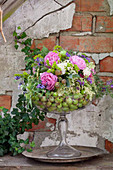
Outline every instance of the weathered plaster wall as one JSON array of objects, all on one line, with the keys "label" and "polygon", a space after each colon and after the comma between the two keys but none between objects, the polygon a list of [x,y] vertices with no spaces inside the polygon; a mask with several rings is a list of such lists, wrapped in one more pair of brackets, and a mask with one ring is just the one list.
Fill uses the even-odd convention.
[{"label": "weathered plaster wall", "polygon": [[[98,73],[102,78],[106,80],[113,77],[113,68],[110,68],[110,62],[112,61],[113,53],[113,15],[113,5],[112,0],[100,0],[96,5],[94,0],[90,1],[78,0],[74,1],[70,0],[62,1],[64,0],[26,0],[4,23],[4,34],[6,35],[7,43],[4,43],[1,36],[0,37],[0,81],[0,94],[4,95],[4,94],[12,96],[12,107],[14,106],[17,100],[17,97],[20,92],[18,89],[17,85],[14,81],[14,74],[21,72],[24,67],[24,55],[18,50],[17,52],[14,48],[13,36],[12,35],[14,30],[19,26],[23,29],[20,31],[26,31],[29,36],[34,39],[42,39],[40,40],[34,40],[33,43],[34,47],[43,45],[47,44],[53,45],[57,44],[61,45],[65,48],[69,49],[71,48],[75,51],[85,52],[88,56],[92,58],[96,65]],[[102,98],[96,106],[91,104],[86,109],[79,111],[73,112],[69,115],[67,115],[68,121],[69,119],[68,137],[67,139],[69,144],[78,145],[95,146],[104,147],[104,139],[108,139],[109,141],[113,142],[113,106],[112,108],[113,99],[107,96]],[[59,115],[48,114],[46,121],[43,125],[44,128],[41,129],[40,124],[38,127],[34,127],[33,131],[35,131],[35,139],[38,145],[44,146],[58,144],[59,139],[59,135],[57,133],[57,126],[55,130],[55,122]],[[104,63],[107,65],[104,71],[103,70]],[[109,58],[109,63],[104,59]],[[49,36],[49,38],[47,39],[44,38]]]}]

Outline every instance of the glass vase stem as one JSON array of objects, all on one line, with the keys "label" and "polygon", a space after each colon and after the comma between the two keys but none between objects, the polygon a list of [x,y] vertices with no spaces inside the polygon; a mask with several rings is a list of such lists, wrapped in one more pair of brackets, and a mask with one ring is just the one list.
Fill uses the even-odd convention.
[{"label": "glass vase stem", "polygon": [[69,158],[80,157],[81,153],[79,151],[72,147],[68,145],[66,140],[67,130],[68,126],[67,128],[68,122],[66,116],[66,115],[67,114],[63,113],[59,115],[61,116],[60,117],[58,121],[58,127],[60,135],[60,144],[53,150],[47,153],[47,156],[53,158],[57,157],[58,158]]}]

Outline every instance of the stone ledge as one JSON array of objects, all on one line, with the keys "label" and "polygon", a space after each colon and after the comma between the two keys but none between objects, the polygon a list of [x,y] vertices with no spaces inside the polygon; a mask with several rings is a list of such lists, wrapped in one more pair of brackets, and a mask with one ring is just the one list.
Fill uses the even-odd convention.
[{"label": "stone ledge", "polygon": [[22,155],[18,155],[13,157],[9,155],[3,156],[5,157],[0,157],[0,170],[19,170],[17,169],[26,170],[31,170],[32,167],[32,170],[38,170],[36,169],[45,170],[76,170],[74,169],[79,170],[77,169],[82,170],[92,169],[94,170],[99,169],[97,170],[103,169],[107,169],[105,170],[112,169],[113,169],[113,154],[109,154],[99,157],[95,158],[82,162],[75,163],[55,164],[54,162],[54,164],[39,162],[32,159],[27,158]]}]

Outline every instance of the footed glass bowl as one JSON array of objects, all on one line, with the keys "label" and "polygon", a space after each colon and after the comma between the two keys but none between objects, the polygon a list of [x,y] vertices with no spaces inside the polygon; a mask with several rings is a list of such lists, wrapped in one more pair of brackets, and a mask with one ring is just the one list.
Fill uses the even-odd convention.
[{"label": "footed glass bowl", "polygon": [[48,112],[56,113],[57,115],[59,112],[60,117],[58,121],[58,127],[61,139],[59,144],[54,150],[50,151],[47,153],[47,157],[53,158],[64,159],[68,159],[72,158],[79,157],[81,156],[81,152],[70,146],[68,144],[66,140],[67,128],[68,122],[66,118],[66,114],[70,113],[70,111],[72,111],[83,108],[89,103],[89,95],[87,94],[81,95],[83,94],[76,94],[68,96],[57,96],[56,93],[51,94],[53,95],[45,96],[47,95],[43,96],[40,93],[38,96],[34,96],[32,99],[35,105],[41,110]]},{"label": "footed glass bowl", "polygon": [[40,92],[37,96],[33,96],[32,99],[33,103],[41,110],[43,110],[47,112],[57,113],[61,113],[63,112],[68,113],[68,112],[76,110],[82,108],[88,104],[89,102],[89,94],[77,94],[66,96],[67,95],[62,96],[58,96],[57,93],[51,93],[51,95],[47,96],[46,95],[42,96],[42,95]]}]

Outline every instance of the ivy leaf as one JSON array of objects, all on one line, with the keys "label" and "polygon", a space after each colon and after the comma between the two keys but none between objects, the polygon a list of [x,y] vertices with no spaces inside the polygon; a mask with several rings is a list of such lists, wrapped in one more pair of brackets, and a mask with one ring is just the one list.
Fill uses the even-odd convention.
[{"label": "ivy leaf", "polygon": [[16,50],[18,49],[19,45],[15,44],[17,45],[14,46]]},{"label": "ivy leaf", "polygon": [[26,37],[27,37],[26,33],[24,32],[21,34],[21,38],[24,39]]},{"label": "ivy leaf", "polygon": [[24,144],[29,144],[29,139],[26,139],[24,142]]},{"label": "ivy leaf", "polygon": [[13,33],[13,36],[17,37],[15,36],[17,36],[17,32],[15,30]]},{"label": "ivy leaf", "polygon": [[4,108],[1,110],[5,113],[9,112],[8,111],[8,109]]},{"label": "ivy leaf", "polygon": [[26,152],[32,152],[32,149],[30,148],[26,150],[28,151]]},{"label": "ivy leaf", "polygon": [[31,42],[32,40],[33,39],[29,38],[23,42],[25,43],[23,44],[31,46]]},{"label": "ivy leaf", "polygon": [[31,148],[35,147],[35,142],[33,140],[30,144],[30,147],[33,147]]},{"label": "ivy leaf", "polygon": [[19,26],[16,28],[19,30],[22,28]]},{"label": "ivy leaf", "polygon": [[2,111],[4,107],[2,106],[0,106],[0,108]]}]

